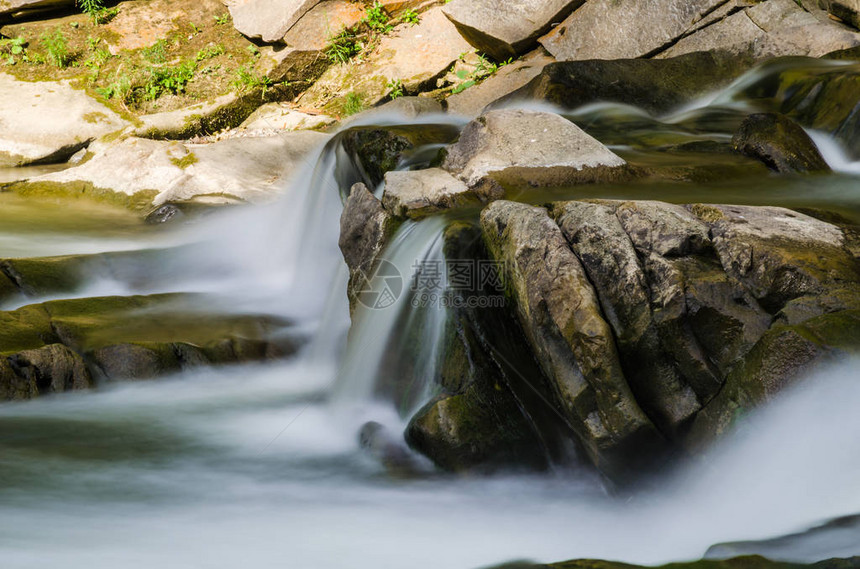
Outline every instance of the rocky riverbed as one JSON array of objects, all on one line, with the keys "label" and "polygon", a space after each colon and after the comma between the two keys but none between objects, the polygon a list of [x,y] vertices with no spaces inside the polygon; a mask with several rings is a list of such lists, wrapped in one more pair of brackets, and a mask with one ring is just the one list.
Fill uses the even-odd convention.
[{"label": "rocky riverbed", "polygon": [[[350,503],[380,483],[385,540],[395,539],[402,513],[416,504],[439,516],[424,492],[489,508],[514,544],[513,519],[521,516],[554,538],[521,541],[540,550],[441,556],[463,569],[518,558],[547,561],[592,556],[649,564],[701,557],[738,557],[691,564],[712,568],[857,567],[860,541],[843,537],[856,486],[825,468],[801,479],[833,488],[791,508],[790,483],[763,462],[749,461],[777,490],[758,506],[784,515],[759,518],[741,506],[718,530],[708,525],[676,554],[642,544],[626,525],[616,547],[590,547],[568,538],[554,515],[536,516],[523,504],[505,501],[510,517],[486,504],[503,489],[519,488],[546,509],[557,499],[568,517],[581,505],[607,527],[574,526],[599,541],[623,516],[625,498],[640,506],[654,497],[676,515],[698,490],[667,498],[664,489],[712,460],[718,477],[743,461],[718,458],[725,445],[743,446],[746,425],[796,398],[831,395],[825,377],[857,374],[860,321],[860,6],[850,0],[574,0],[451,1],[245,0],[84,2],[0,1],[0,401],[0,447],[9,453],[9,497],[41,524],[56,513],[45,497],[82,484],[53,474],[33,483],[55,461],[89,484],[103,476],[111,496],[173,495],[186,474],[210,492],[220,484],[290,526],[258,500],[270,483],[325,527],[333,480]],[[367,567],[394,567],[404,556],[363,552],[353,529],[335,524],[342,532],[326,539]],[[282,448],[268,418],[309,408],[315,424]],[[810,407],[803,416],[816,436],[841,440],[856,426],[840,411],[843,433]],[[19,568],[67,557],[65,548],[42,558],[20,539],[2,550]],[[107,497],[93,514],[102,530],[115,520],[117,498]],[[778,419],[762,425],[762,453],[774,451]],[[64,431],[77,432],[95,455],[56,441]],[[550,567],[634,567],[607,561],[571,561]],[[145,461],[120,451],[125,436],[134,449],[154,445]],[[301,550],[302,565],[336,567],[332,558],[309,563],[313,548]],[[164,502],[154,497],[140,519],[156,520]],[[211,513],[185,493],[180,501],[193,513]],[[424,519],[427,539],[450,534]],[[263,552],[259,567],[271,566],[277,556]],[[606,513],[592,500],[610,494]],[[227,554],[217,567],[236,566]]]}]

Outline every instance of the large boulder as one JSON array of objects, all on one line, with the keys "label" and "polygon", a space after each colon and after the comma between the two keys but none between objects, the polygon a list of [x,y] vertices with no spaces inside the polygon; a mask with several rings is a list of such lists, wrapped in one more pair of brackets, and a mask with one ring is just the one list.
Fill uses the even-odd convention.
[{"label": "large boulder", "polygon": [[40,163],[63,162],[97,138],[122,129],[129,124],[113,111],[90,97],[84,91],[73,88],[69,82],[32,82],[20,81],[5,73],[0,73],[0,153],[0,167],[19,166]]},{"label": "large boulder", "polygon": [[519,0],[511,1],[453,0],[445,5],[443,9],[446,16],[455,24],[462,35],[479,51],[489,55],[500,62],[517,56],[534,46],[538,38],[550,29],[553,23],[561,21],[573,10],[583,4],[584,0]]},{"label": "large boulder", "polygon": [[519,110],[500,110],[489,112],[469,123],[463,131],[458,142],[450,147],[442,167],[455,175],[469,187],[488,196],[498,194],[507,187],[556,186],[612,180],[623,176],[626,162],[571,122],[553,113]]},{"label": "large boulder", "polygon": [[214,143],[197,145],[133,138],[112,142],[100,143],[92,148],[94,155],[82,165],[59,172],[38,177],[13,186],[13,190],[24,192],[88,194],[93,197],[121,202],[134,208],[147,209],[169,202],[198,201],[210,204],[224,204],[273,200],[289,178],[302,168],[309,153],[329,139],[328,135],[315,132],[300,131],[270,136],[232,138]]},{"label": "large boulder", "polygon": [[412,25],[407,23],[396,26],[393,31],[383,37],[376,48],[359,62],[350,62],[331,66],[313,86],[301,96],[300,102],[303,106],[320,109],[339,115],[345,112],[344,104],[348,95],[356,96],[364,107],[371,107],[385,101],[389,97],[397,81],[405,94],[413,94],[434,89],[436,80],[445,74],[460,56],[473,50],[439,8],[433,8],[422,14],[419,25]]},{"label": "large boulder", "polygon": [[619,474],[641,453],[646,456],[662,444],[660,436],[637,402],[624,377],[611,328],[604,318],[599,299],[581,263],[569,246],[562,232],[544,209],[506,201],[497,201],[487,207],[480,217],[485,239],[492,256],[504,266],[503,276],[529,343],[552,386],[559,410],[578,437],[592,461],[606,472]]},{"label": "large boulder", "polygon": [[355,310],[358,291],[368,283],[378,258],[399,225],[398,221],[384,209],[380,200],[373,195],[363,183],[353,185],[344,206],[341,218],[339,246],[350,273],[348,292],[351,312]]},{"label": "large boulder", "polygon": [[792,0],[768,0],[734,13],[726,13],[725,17],[691,33],[661,53],[658,57],[671,57],[699,51],[719,50],[747,54],[757,59],[791,55],[819,57],[831,52],[860,45],[860,35],[845,26],[809,13]]},{"label": "large boulder", "polygon": [[541,40],[541,44],[558,60],[616,59],[646,57],[657,53],[677,40],[697,21],[725,2],[721,0],[589,0]]},{"label": "large boulder", "polygon": [[801,126],[783,115],[772,113],[761,113],[748,116],[733,137],[732,146],[740,153],[762,161],[771,169],[779,173],[802,172],[828,172],[830,169],[817,147]]},{"label": "large boulder", "polygon": [[540,74],[523,87],[501,99],[491,107],[502,106],[522,101],[543,100],[558,106],[573,109],[598,101],[620,103],[637,106],[648,112],[656,114],[668,112],[704,94],[729,84],[751,66],[751,61],[743,57],[727,56],[721,53],[697,53],[666,60],[623,59],[611,61],[597,60],[552,63],[544,67]]},{"label": "large boulder", "polygon": [[[826,221],[783,208],[694,204],[682,206],[659,202],[594,200],[553,203],[548,209],[499,200],[484,208],[480,221],[487,253],[466,247],[451,252],[451,259],[491,259],[500,270],[508,312],[489,316],[485,310],[468,311],[469,302],[454,304],[440,348],[437,380],[443,393],[414,416],[406,435],[412,445],[446,469],[458,471],[515,463],[536,466],[527,452],[506,452],[539,434],[542,441],[572,440],[590,461],[611,478],[623,481],[661,463],[672,451],[693,448],[727,430],[739,413],[770,399],[815,366],[839,354],[860,351],[860,262],[857,255],[857,229],[836,218]],[[512,375],[503,373],[505,357],[533,364]],[[523,422],[509,412],[511,394],[530,419]],[[537,417],[563,417],[564,428],[536,424]],[[541,407],[530,406],[525,392],[541,394]],[[505,338],[497,330],[513,330],[517,339]],[[471,295],[486,298],[487,291],[473,291]]]}]

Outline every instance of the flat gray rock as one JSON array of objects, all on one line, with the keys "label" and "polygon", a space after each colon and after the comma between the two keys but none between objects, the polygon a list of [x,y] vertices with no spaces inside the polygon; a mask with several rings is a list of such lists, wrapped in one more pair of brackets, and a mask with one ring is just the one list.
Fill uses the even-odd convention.
[{"label": "flat gray rock", "polygon": [[465,39],[478,50],[491,56],[500,62],[521,54],[531,48],[539,37],[550,29],[551,25],[559,22],[576,7],[581,6],[584,0],[453,0],[443,8],[444,13],[456,26]]},{"label": "flat gray rock", "polygon": [[488,185],[511,185],[544,186],[593,181],[607,178],[612,171],[626,165],[625,161],[571,122],[553,113],[520,110],[500,110],[488,112],[467,125],[458,141],[450,148],[442,167],[460,178],[469,187]]}]

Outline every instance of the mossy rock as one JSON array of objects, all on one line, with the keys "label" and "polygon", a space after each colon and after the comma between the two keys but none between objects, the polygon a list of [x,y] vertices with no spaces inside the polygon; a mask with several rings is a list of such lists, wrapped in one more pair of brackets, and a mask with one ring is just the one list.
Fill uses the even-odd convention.
[{"label": "mossy rock", "polygon": [[158,194],[159,190],[143,190],[130,195],[110,189],[98,188],[89,182],[79,181],[66,183],[56,182],[33,182],[25,181],[12,183],[0,188],[5,190],[14,192],[24,197],[51,198],[86,199],[123,207],[135,211],[142,212],[151,209],[153,201]]}]

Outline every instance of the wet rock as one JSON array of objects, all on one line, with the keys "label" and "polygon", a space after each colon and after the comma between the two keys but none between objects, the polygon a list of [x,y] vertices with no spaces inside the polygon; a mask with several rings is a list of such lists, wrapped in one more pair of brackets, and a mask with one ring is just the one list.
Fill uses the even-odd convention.
[{"label": "wet rock", "polygon": [[590,0],[539,41],[558,60],[616,59],[645,57],[658,52],[678,39],[697,21],[725,2],[719,0]]},{"label": "wet rock", "polygon": [[625,59],[612,61],[596,60],[561,62],[548,64],[536,78],[520,89],[501,99],[491,107],[527,100],[542,100],[569,109],[574,109],[596,101],[621,103],[637,106],[652,114],[665,113],[708,92],[727,85],[749,68],[752,60],[718,53],[697,53],[666,60]]},{"label": "wet rock", "polygon": [[596,203],[578,202],[567,202],[553,207],[552,213],[595,287],[602,310],[613,330],[619,349],[623,369],[628,382],[642,408],[665,434],[672,435],[701,408],[695,392],[690,387],[674,359],[662,344],[657,326],[651,315],[651,296],[648,279],[634,245],[612,207]]},{"label": "wet rock", "polygon": [[87,95],[84,91],[75,89],[67,81],[55,82],[36,82],[20,81],[4,73],[0,73],[0,123],[2,127],[0,134],[0,167],[11,167],[31,164],[63,162],[97,138],[124,128],[129,124],[111,110]]},{"label": "wet rock", "polygon": [[93,379],[82,357],[62,344],[51,344],[42,348],[20,352],[12,356],[8,360],[13,371],[25,382],[28,387],[26,396],[17,398],[31,398],[52,393],[60,393],[68,391],[90,389],[94,384]]},{"label": "wet rock", "polygon": [[412,448],[430,458],[440,468],[453,472],[488,471],[513,467],[536,469],[547,468],[546,457],[541,455],[539,446],[535,446],[535,435],[523,421],[523,416],[512,398],[505,391],[497,392],[493,389],[483,389],[473,383],[462,393],[449,396],[442,396],[429,403],[414,416],[407,428],[406,435],[407,441]]},{"label": "wet rock", "polygon": [[481,196],[471,190],[463,183],[444,170],[437,168],[415,171],[396,171],[388,172],[385,177],[385,190],[382,200],[386,210],[395,216],[416,219],[442,211],[475,205],[501,197],[501,195]]},{"label": "wet rock", "polygon": [[180,206],[176,204],[166,204],[159,207],[145,217],[145,221],[149,224],[160,224],[177,221],[183,218],[184,214]]},{"label": "wet rock", "polygon": [[[500,264],[505,291],[516,324],[488,323],[485,311],[453,310],[441,347],[438,377],[443,393],[414,417],[407,436],[411,445],[448,470],[473,470],[520,462],[533,467],[528,455],[504,454],[505,441],[530,439],[550,457],[559,440],[573,441],[596,467],[609,477],[622,482],[664,461],[671,449],[695,447],[729,429],[737,413],[768,400],[817,365],[842,353],[860,352],[860,265],[848,245],[848,228],[779,208],[598,200],[555,203],[549,209],[496,200],[482,211],[481,226],[490,257]],[[539,371],[512,374],[495,355],[501,345],[507,355],[526,350],[515,359],[534,362]],[[528,401],[520,378],[531,378],[529,386],[552,411]],[[563,417],[566,430],[539,424],[536,417]],[[522,339],[507,342],[491,331],[521,329]],[[483,258],[468,247],[451,253],[456,257]],[[510,415],[515,406],[523,416]]]},{"label": "wet rock", "polygon": [[371,421],[362,426],[359,433],[359,445],[366,453],[384,467],[389,476],[396,478],[407,478],[419,475],[421,470],[416,458],[408,449],[402,437],[396,437],[384,426],[379,423]]},{"label": "wet rock", "polygon": [[773,113],[750,114],[733,137],[733,146],[738,152],[761,161],[778,173],[807,172],[826,172],[831,171],[815,144],[806,132],[796,123],[785,116]]},{"label": "wet rock", "polygon": [[[360,173],[360,180],[370,187],[377,187],[383,180],[386,173],[394,170],[417,149],[428,144],[440,144],[448,143],[455,139],[458,133],[456,127],[445,125],[413,125],[407,126],[373,127],[352,127],[342,132],[338,137],[353,166]],[[415,109],[416,104],[408,106]],[[372,111],[369,116],[373,116]]]},{"label": "wet rock", "polygon": [[657,431],[637,403],[624,377],[611,328],[604,318],[597,295],[582,265],[569,246],[561,231],[545,210],[511,202],[498,201],[487,207],[480,216],[485,239],[494,259],[504,264],[504,279],[516,306],[518,316],[533,351],[554,388],[560,411],[577,434],[589,457],[602,471],[620,476],[628,468],[634,469],[638,458],[654,454],[661,443]]},{"label": "wet rock", "polygon": [[553,23],[559,22],[575,9],[582,5],[584,0],[520,0],[504,2],[485,2],[473,0],[454,0],[445,5],[443,9],[446,16],[454,23],[461,34],[479,51],[489,55],[498,61],[503,61],[517,56],[532,48],[539,37],[550,29]]},{"label": "wet rock", "polygon": [[499,110],[486,113],[466,126],[457,143],[450,147],[441,167],[457,176],[469,187],[488,196],[497,194],[507,187],[549,186],[604,181],[623,177],[626,162],[565,118],[551,113],[517,110]]},{"label": "wet rock", "polygon": [[348,289],[351,311],[355,310],[356,295],[360,287],[365,284],[375,265],[378,257],[398,227],[399,222],[383,208],[382,204],[367,188],[363,183],[353,185],[345,204],[341,219],[339,246],[350,272]]},{"label": "wet rock", "polygon": [[778,312],[787,302],[803,296],[820,294],[831,288],[857,282],[860,272],[856,259],[847,248],[844,232],[836,226],[785,208],[740,206],[709,206],[711,232],[714,246],[722,266],[728,275],[744,285],[761,305],[772,313]]}]

